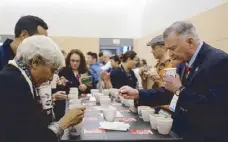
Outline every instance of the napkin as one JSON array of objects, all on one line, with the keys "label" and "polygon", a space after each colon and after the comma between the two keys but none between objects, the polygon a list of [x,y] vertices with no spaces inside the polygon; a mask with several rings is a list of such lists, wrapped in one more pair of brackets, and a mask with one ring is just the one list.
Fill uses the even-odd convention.
[{"label": "napkin", "polygon": [[100,126],[101,129],[112,130],[123,131],[127,131],[129,129],[130,125],[123,122],[102,122],[98,123],[100,124]]}]

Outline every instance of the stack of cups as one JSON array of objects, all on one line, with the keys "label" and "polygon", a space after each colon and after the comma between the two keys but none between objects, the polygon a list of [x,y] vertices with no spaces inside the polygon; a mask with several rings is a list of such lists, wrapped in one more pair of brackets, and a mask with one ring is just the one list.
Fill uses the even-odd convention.
[{"label": "stack of cups", "polygon": [[[68,105],[68,109],[70,110],[75,108],[79,108],[83,107],[80,99],[78,99],[78,88],[70,88],[70,91],[68,95],[68,101],[69,99]],[[82,130],[83,123],[82,122],[78,124],[74,126],[73,126],[69,129],[70,131],[70,135],[73,136],[79,136],[81,134]]]}]

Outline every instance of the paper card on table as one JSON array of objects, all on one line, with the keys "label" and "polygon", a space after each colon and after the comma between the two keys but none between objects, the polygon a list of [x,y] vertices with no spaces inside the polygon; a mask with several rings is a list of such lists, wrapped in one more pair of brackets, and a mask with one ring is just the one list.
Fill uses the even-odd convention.
[{"label": "paper card on table", "polygon": [[137,120],[134,118],[127,118],[121,117],[123,118],[118,118],[119,121],[124,122],[133,122]]},{"label": "paper card on table", "polygon": [[83,119],[85,120],[94,121],[98,120],[97,117],[84,117]]},{"label": "paper card on table", "polygon": [[131,134],[153,134],[151,130],[140,130],[136,129],[132,129],[130,130]]},{"label": "paper card on table", "polygon": [[84,129],[84,133],[87,134],[85,133],[90,134],[96,134],[105,133],[105,130],[103,129]]},{"label": "paper card on table", "polygon": [[99,125],[100,123],[100,128],[102,128],[108,130],[112,130],[123,131],[127,131],[129,129],[130,125],[123,122],[100,122]]}]

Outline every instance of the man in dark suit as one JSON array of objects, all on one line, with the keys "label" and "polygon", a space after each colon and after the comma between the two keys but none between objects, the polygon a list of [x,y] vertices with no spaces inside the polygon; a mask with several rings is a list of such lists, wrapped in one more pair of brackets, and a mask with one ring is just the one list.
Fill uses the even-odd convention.
[{"label": "man in dark suit", "polygon": [[120,93],[126,98],[138,99],[142,103],[148,104],[151,102],[158,105],[164,101],[167,101],[166,96],[168,91],[177,96],[178,100],[176,104],[174,104],[174,112],[172,116],[173,120],[174,120],[172,130],[182,137],[184,141],[195,142],[222,142],[228,141],[228,137],[226,136],[228,133],[228,109],[226,109],[228,102],[228,89],[227,85],[228,75],[227,77],[228,67],[226,65],[228,61],[228,55],[224,52],[218,49],[212,47],[199,39],[194,27],[190,22],[179,21],[181,22],[176,22],[164,31],[163,35],[166,46],[170,51],[172,59],[178,63],[184,63],[185,65],[181,67],[181,74],[174,77],[170,76],[166,76],[163,78],[165,83],[165,91],[161,92],[160,95],[150,95],[153,90],[137,90],[126,87],[120,88]]}]

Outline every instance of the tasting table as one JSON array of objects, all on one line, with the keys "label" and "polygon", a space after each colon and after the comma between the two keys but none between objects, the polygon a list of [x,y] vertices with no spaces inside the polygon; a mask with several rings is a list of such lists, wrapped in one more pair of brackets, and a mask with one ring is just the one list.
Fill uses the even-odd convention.
[{"label": "tasting table", "polygon": [[149,122],[143,122],[143,120],[139,118],[137,114],[130,112],[128,108],[119,103],[115,101],[112,102],[112,106],[116,107],[119,112],[124,116],[124,120],[123,118],[116,118],[115,122],[116,121],[123,121],[126,123],[130,124],[130,127],[128,131],[115,131],[99,129],[99,122],[105,121],[101,115],[101,111],[98,110],[93,107],[97,107],[96,101],[82,100],[83,104],[86,106],[86,110],[83,121],[83,131],[81,135],[76,137],[69,136],[68,132],[66,130],[61,140],[61,142],[77,142],[75,141],[91,142],[133,142],[137,141],[142,142],[150,142],[148,141],[157,142],[174,142],[172,141],[178,142],[182,141],[182,138],[178,137],[175,133],[171,132],[170,133],[169,135],[163,135],[159,134],[157,130],[152,130]]}]

